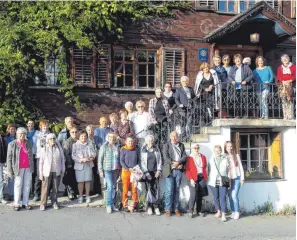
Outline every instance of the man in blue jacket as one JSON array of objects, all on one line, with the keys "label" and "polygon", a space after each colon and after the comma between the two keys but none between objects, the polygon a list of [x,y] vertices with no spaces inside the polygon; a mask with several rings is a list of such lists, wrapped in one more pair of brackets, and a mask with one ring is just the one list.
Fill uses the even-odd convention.
[{"label": "man in blue jacket", "polygon": [[180,119],[181,129],[181,135],[182,139],[184,139],[188,137],[190,137],[192,121],[192,113],[194,106],[194,102],[193,100],[195,96],[194,89],[188,86],[189,80],[190,79],[186,76],[182,76],[181,79],[181,87],[176,89],[175,98],[175,103],[176,103]]}]

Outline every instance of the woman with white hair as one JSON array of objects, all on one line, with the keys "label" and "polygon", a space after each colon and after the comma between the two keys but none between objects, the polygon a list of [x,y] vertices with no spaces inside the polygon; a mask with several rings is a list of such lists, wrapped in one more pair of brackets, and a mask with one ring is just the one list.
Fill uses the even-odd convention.
[{"label": "woman with white hair", "polygon": [[126,102],[124,106],[128,113],[128,118],[130,121],[133,114],[133,106],[134,106],[132,102],[128,101],[129,102]]},{"label": "woman with white hair", "polygon": [[192,153],[187,157],[186,166],[186,176],[188,180],[188,184],[190,192],[189,207],[189,217],[192,218],[193,216],[194,206],[196,202],[196,211],[198,216],[204,217],[206,215],[202,211],[202,197],[206,196],[208,195],[207,182],[208,177],[207,172],[207,163],[206,158],[203,154],[199,153],[199,148],[200,150],[199,144],[195,143],[192,146]]},{"label": "woman with white hair", "polygon": [[14,210],[19,211],[21,207],[20,202],[21,204],[21,196],[23,196],[22,201],[23,206],[26,210],[30,210],[31,206],[28,204],[32,177],[32,173],[34,172],[34,165],[32,147],[31,143],[26,139],[27,134],[27,130],[22,127],[17,129],[16,136],[18,137],[13,141],[8,144],[7,155],[7,164],[8,178],[15,178],[14,185]]},{"label": "woman with white hair", "polygon": [[161,154],[158,148],[154,146],[154,138],[151,134],[145,137],[145,143],[141,151],[141,168],[144,174],[145,181],[147,192],[146,198],[147,208],[147,213],[152,216],[153,212],[154,207],[155,214],[159,216],[160,215],[159,204],[159,198],[158,181],[161,175],[162,169],[162,163]]},{"label": "woman with white hair", "polygon": [[50,189],[51,185],[51,198],[52,206],[55,210],[59,209],[57,198],[58,190],[61,178],[63,177],[65,170],[65,159],[63,150],[56,138],[55,134],[51,133],[46,136],[46,144],[41,151],[39,163],[39,175],[41,182],[42,180],[41,199],[40,210],[43,211],[45,210],[48,196]]},{"label": "woman with white hair", "polygon": [[280,83],[280,89],[279,89],[281,100],[282,98],[283,118],[286,120],[292,120],[294,116],[293,105],[293,90],[292,83],[296,81],[296,65],[292,64],[292,62],[290,62],[290,57],[286,54],[282,54],[281,59],[282,64],[278,69],[277,74],[277,78]]}]

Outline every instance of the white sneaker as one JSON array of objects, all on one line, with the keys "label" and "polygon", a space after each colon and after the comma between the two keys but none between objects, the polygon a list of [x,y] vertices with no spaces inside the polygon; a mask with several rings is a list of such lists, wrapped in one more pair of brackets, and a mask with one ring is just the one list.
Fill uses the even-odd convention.
[{"label": "white sneaker", "polygon": [[224,222],[228,221],[227,220],[225,216],[226,215],[222,215],[221,221]]},{"label": "white sneaker", "polygon": [[86,202],[87,204],[91,203],[91,198],[90,197],[86,197]]},{"label": "white sneaker", "polygon": [[233,211],[230,216],[231,219],[235,219],[234,218],[235,213]]},{"label": "white sneaker", "polygon": [[153,213],[152,208],[148,208],[148,212],[147,210],[148,215],[152,215]]},{"label": "white sneaker", "polygon": [[233,219],[238,220],[240,217],[240,213],[239,212],[235,212],[234,215]]},{"label": "white sneaker", "polygon": [[155,214],[158,216],[162,215],[161,214],[159,208],[155,208]]},{"label": "white sneaker", "polygon": [[215,216],[215,218],[220,218],[221,216],[221,214],[220,213],[216,213]]},{"label": "white sneaker", "polygon": [[0,199],[0,203],[3,204],[7,204],[7,201],[4,199]]},{"label": "white sneaker", "polygon": [[78,204],[82,204],[83,200],[83,197],[78,197]]},{"label": "white sneaker", "polygon": [[112,212],[112,207],[110,206],[108,206],[106,207],[107,213],[111,214]]}]

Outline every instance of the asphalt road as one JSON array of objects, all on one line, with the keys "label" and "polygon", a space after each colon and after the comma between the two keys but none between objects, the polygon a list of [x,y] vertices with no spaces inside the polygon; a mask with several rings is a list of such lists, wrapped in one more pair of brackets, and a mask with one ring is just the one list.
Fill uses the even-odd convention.
[{"label": "asphalt road", "polygon": [[41,212],[36,208],[30,211],[22,210],[19,212],[15,212],[10,208],[6,206],[0,206],[0,240],[34,240],[41,239],[45,240],[49,239],[54,240],[95,240],[99,239],[105,240],[112,239],[125,240],[145,240],[152,239],[175,240],[179,239],[184,240],[236,239],[253,240],[291,240],[295,239],[296,223],[295,217],[267,216],[254,216],[244,217],[239,220],[230,220],[223,224],[220,220],[214,218],[214,215],[209,215],[204,218],[197,217],[190,220],[187,215],[180,217],[173,216],[169,218],[164,215],[160,216],[149,216],[145,213],[115,213],[108,215],[103,208],[63,208],[57,211],[51,209]]}]

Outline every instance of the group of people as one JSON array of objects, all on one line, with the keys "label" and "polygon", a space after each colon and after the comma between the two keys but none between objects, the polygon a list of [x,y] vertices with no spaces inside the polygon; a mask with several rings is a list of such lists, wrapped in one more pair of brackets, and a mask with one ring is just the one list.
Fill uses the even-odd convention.
[{"label": "group of people", "polygon": [[[226,142],[223,154],[220,145],[214,147],[214,156],[209,160],[199,152],[199,144],[192,144],[192,154],[187,155],[184,144],[178,141],[178,133],[174,131],[170,133],[170,140],[160,148],[156,145],[154,136],[149,133],[143,135],[143,144],[138,147],[137,141],[142,139],[135,138],[135,129],[127,118],[129,113],[125,110],[120,110],[121,123],[111,122],[109,127],[105,118],[100,118],[100,127],[95,129],[90,125],[80,132],[74,124],[72,117],[66,117],[65,122],[66,127],[57,136],[50,132],[48,122],[44,120],[39,121],[39,131],[34,128],[34,123],[31,119],[27,124],[27,128],[22,127],[16,128],[13,124],[9,124],[6,135],[0,146],[1,153],[0,176],[0,203],[7,203],[3,196],[3,188],[4,164],[10,183],[8,185],[9,201],[14,200],[14,210],[19,211],[22,207],[30,211],[29,199],[31,187],[33,185],[34,201],[40,200],[40,210],[44,211],[47,206],[47,201],[50,194],[52,209],[59,209],[58,200],[58,191],[60,182],[64,183],[66,191],[70,200],[77,199],[78,203],[82,203],[84,192],[86,202],[91,203],[90,192],[93,179],[93,192],[101,194],[99,175],[106,180],[106,207],[108,214],[118,210],[116,206],[116,195],[121,193],[121,202],[120,207],[125,210],[133,212],[139,202],[139,197],[137,186],[140,182],[144,182],[145,188],[147,214],[161,215],[160,206],[161,202],[159,183],[161,177],[166,178],[165,201],[165,215],[169,217],[173,211],[176,216],[181,216],[179,208],[179,194],[183,172],[187,176],[190,191],[189,210],[189,216],[193,217],[195,203],[198,216],[204,216],[202,209],[202,197],[208,196],[208,184],[212,192],[217,212],[216,217],[222,217],[222,221],[226,221],[226,197],[228,192],[232,214],[231,218],[239,219],[239,209],[238,192],[244,181],[244,175],[239,155],[235,154],[232,142]],[[144,105],[142,101],[138,101],[137,105],[140,110]],[[122,183],[122,190],[117,188],[119,178]],[[132,194],[132,204],[127,194],[130,190]],[[135,118],[140,115],[130,117]]]}]

